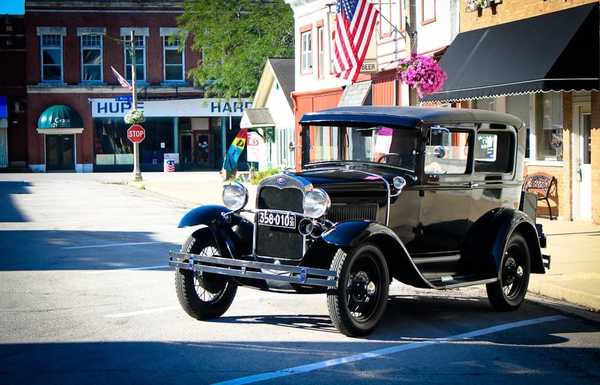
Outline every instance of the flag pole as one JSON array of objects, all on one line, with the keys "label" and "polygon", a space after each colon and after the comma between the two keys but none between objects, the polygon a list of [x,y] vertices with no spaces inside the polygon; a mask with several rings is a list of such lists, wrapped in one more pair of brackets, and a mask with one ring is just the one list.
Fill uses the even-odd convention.
[{"label": "flag pole", "polygon": [[[136,86],[136,63],[135,48],[134,31],[132,30],[130,34],[130,40],[131,58],[132,92],[132,108],[134,111],[137,107]],[[140,182],[143,180],[140,168],[139,155],[139,145],[138,141],[133,143],[134,156],[133,179],[134,182]]]}]

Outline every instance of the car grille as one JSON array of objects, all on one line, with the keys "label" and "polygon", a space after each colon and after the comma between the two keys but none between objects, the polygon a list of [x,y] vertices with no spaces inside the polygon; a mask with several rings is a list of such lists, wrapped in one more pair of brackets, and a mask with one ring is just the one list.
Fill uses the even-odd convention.
[{"label": "car grille", "polygon": [[[267,226],[257,225],[255,234],[256,238],[256,246],[255,253],[260,256],[287,259],[301,259],[303,255],[304,237],[296,230],[287,229]],[[275,187],[265,186],[260,189],[257,204],[258,209],[282,210],[302,213],[303,192],[296,188],[288,188],[280,189]]]},{"label": "car grille", "polygon": [[337,222],[355,220],[376,220],[378,204],[365,204],[335,205],[334,203],[327,214],[327,218],[333,222]]}]

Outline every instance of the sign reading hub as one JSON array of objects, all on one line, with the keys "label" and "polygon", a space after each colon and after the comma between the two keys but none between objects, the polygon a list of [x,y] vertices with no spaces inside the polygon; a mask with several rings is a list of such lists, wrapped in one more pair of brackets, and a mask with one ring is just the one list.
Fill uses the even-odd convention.
[{"label": "sign reading hub", "polygon": [[[137,101],[137,109],[143,110],[146,117],[209,117],[232,116],[242,116],[244,109],[251,107],[252,103],[251,99],[230,99],[201,98],[197,99],[167,100],[159,100]],[[90,99],[92,111],[92,117],[96,118],[124,116],[132,107],[132,103],[130,98],[121,96],[113,98],[100,98]]]}]

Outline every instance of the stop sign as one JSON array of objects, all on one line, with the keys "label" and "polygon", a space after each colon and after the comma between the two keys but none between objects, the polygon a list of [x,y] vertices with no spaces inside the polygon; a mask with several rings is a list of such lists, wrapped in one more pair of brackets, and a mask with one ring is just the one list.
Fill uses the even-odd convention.
[{"label": "stop sign", "polygon": [[127,136],[130,141],[134,143],[138,143],[142,142],[145,138],[145,132],[144,128],[140,125],[136,124],[132,124],[127,131]]}]

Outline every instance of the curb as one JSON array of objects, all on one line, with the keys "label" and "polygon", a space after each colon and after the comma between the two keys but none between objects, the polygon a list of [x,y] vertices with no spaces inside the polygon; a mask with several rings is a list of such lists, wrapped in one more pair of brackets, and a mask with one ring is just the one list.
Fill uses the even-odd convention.
[{"label": "curb", "polygon": [[534,284],[530,284],[528,291],[535,294],[540,295],[544,297],[558,299],[556,300],[567,302],[578,306],[584,309],[594,312],[600,312],[600,297],[592,294],[566,288],[552,283]]}]

